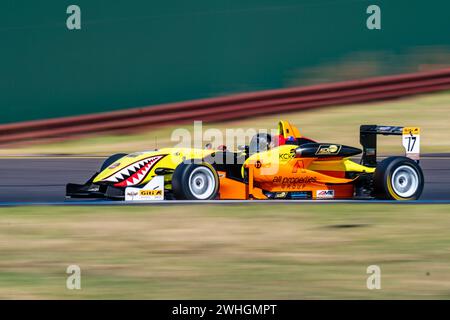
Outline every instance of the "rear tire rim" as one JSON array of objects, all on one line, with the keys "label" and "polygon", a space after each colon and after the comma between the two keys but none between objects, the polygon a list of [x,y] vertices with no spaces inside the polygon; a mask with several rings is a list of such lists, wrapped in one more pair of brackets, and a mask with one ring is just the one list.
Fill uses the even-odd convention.
[{"label": "rear tire rim", "polygon": [[188,184],[190,191],[195,198],[201,200],[207,199],[213,195],[215,188],[215,180],[214,175],[212,171],[206,167],[198,167],[193,170],[189,178]]},{"label": "rear tire rim", "polygon": [[406,165],[402,165],[395,170],[392,176],[391,182],[394,192],[399,196],[403,198],[408,198],[413,196],[416,192],[419,186],[419,178],[416,170],[410,166]]}]

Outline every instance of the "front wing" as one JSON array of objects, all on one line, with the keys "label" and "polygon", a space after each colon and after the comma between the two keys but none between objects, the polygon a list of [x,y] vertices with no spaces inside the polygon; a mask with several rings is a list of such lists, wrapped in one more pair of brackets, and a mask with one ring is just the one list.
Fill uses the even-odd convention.
[{"label": "front wing", "polygon": [[95,184],[93,182],[94,178],[99,174],[95,173],[85,184],[80,184],[68,183],[66,186],[66,197],[69,198],[96,198],[94,199],[103,198],[119,200],[123,200],[125,196],[125,190],[122,188],[118,188],[111,186]]}]

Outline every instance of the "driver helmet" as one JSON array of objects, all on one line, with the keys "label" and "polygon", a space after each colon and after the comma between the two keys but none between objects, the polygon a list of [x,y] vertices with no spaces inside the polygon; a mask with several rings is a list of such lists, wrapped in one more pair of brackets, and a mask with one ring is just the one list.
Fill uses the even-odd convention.
[{"label": "driver helmet", "polygon": [[295,140],[295,137],[291,136],[288,136],[286,139],[286,142],[295,142],[296,138]]}]

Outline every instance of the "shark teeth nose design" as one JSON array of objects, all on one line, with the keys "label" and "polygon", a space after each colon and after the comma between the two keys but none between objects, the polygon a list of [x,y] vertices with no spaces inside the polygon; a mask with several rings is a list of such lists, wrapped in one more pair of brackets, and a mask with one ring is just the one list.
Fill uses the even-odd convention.
[{"label": "shark teeth nose design", "polygon": [[115,187],[124,187],[136,185],[140,184],[151,170],[151,169],[160,159],[164,157],[163,155],[159,156],[153,156],[129,165],[125,168],[113,174],[107,178],[102,181],[107,182],[113,182]]}]

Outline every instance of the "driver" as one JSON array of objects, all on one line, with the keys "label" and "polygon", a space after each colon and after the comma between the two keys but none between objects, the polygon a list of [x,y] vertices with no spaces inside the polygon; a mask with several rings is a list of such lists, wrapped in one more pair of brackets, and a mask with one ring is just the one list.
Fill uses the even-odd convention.
[{"label": "driver", "polygon": [[285,138],[283,134],[279,134],[278,137],[278,144],[279,146],[287,144],[293,144],[293,145],[297,144],[297,140],[296,138],[292,136],[288,136]]},{"label": "driver", "polygon": [[252,154],[266,151],[270,150],[273,146],[272,144],[273,139],[272,139],[271,135],[270,135],[266,133],[259,133],[254,136],[250,142],[249,149],[250,154]]},{"label": "driver", "polygon": [[270,134],[264,133],[259,133],[253,137],[250,143],[249,149],[249,153],[252,154],[260,152],[267,151],[275,147],[285,145],[298,145],[299,141],[302,139],[299,130],[288,122],[286,121],[280,121],[278,128],[278,135],[271,136]]}]

